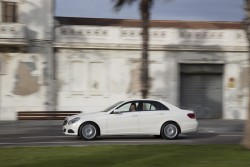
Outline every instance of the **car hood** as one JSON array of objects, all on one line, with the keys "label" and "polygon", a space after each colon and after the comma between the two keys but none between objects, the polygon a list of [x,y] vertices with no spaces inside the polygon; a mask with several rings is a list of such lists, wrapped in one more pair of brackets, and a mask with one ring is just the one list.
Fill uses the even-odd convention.
[{"label": "car hood", "polygon": [[93,112],[89,113],[82,113],[68,117],[67,119],[69,120],[77,117],[83,118],[90,117],[94,117],[101,116],[106,114],[106,112]]}]

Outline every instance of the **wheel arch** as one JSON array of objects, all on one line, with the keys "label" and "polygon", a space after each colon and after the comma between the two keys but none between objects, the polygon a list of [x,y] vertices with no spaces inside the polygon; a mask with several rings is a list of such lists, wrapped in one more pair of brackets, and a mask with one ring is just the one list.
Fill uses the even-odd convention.
[{"label": "wheel arch", "polygon": [[181,132],[181,128],[179,124],[175,121],[171,120],[164,122],[161,126],[160,133],[161,135],[162,129],[164,126],[165,125],[171,123],[176,125],[179,131],[180,134]]},{"label": "wheel arch", "polygon": [[99,125],[95,122],[93,121],[85,121],[83,122],[82,122],[78,129],[78,135],[79,137],[79,133],[81,128],[84,124],[90,123],[96,126],[97,128],[97,135],[100,136],[101,132]]}]

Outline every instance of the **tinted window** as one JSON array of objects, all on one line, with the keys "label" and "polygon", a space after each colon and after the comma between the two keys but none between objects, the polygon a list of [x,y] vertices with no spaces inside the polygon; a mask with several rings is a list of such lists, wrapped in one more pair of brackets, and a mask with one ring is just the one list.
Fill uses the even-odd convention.
[{"label": "tinted window", "polygon": [[145,101],[147,102],[143,102],[143,111],[148,111],[163,110],[169,110],[166,106],[158,102],[154,101]]},{"label": "tinted window", "polygon": [[156,109],[150,102],[147,102],[143,103],[143,110],[145,111],[149,111],[156,110]]}]

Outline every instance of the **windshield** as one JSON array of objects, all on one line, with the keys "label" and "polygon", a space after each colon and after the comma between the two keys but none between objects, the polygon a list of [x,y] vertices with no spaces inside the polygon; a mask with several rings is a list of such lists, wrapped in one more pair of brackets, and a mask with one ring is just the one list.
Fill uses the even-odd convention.
[{"label": "windshield", "polygon": [[124,102],[122,101],[120,101],[114,104],[102,111],[100,112],[107,112],[111,110],[113,108],[122,103]]}]

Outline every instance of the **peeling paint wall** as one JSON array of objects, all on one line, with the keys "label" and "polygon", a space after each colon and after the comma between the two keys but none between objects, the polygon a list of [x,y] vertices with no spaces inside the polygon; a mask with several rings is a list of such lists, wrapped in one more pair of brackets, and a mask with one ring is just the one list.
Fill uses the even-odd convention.
[{"label": "peeling paint wall", "polygon": [[[51,43],[53,35],[54,12],[53,10],[54,0],[14,0],[17,4],[17,9],[18,23],[8,23],[8,28],[15,27],[17,31],[14,33],[6,34],[6,36],[1,35],[0,55],[1,66],[0,73],[0,120],[15,120],[18,111],[46,111],[51,105],[52,98],[51,87],[52,83],[50,79],[53,73],[51,69],[52,63],[51,58],[53,55],[53,47]],[[0,7],[1,5],[1,0],[0,1]]]},{"label": "peeling paint wall", "polygon": [[30,95],[36,92],[38,92],[39,88],[38,80],[38,76],[32,76],[32,71],[35,71],[35,64],[32,62],[19,62],[19,64],[16,73],[16,79],[15,88],[14,86],[13,94],[17,95],[24,96]]},{"label": "peeling paint wall", "polygon": [[1,60],[6,60],[4,61],[5,65],[1,68],[4,72],[1,76],[1,97],[0,116],[0,120],[12,120],[16,119],[16,115],[18,111],[41,111],[45,110],[46,92],[46,87],[47,86],[43,85],[44,79],[43,72],[44,66],[43,61],[44,63],[44,56],[37,54],[25,54],[21,53],[19,54],[7,53],[1,54],[0,52]]}]

